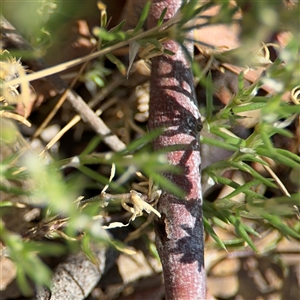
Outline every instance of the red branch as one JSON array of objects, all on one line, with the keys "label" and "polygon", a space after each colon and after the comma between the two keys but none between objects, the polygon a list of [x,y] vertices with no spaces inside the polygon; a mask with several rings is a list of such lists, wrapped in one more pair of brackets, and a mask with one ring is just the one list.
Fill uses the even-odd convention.
[{"label": "red branch", "polygon": [[[155,221],[156,241],[158,251],[162,262],[165,284],[166,299],[206,299],[205,286],[204,251],[202,213],[201,172],[201,163],[199,137],[201,126],[199,111],[197,107],[192,73],[190,65],[179,44],[174,41],[167,41],[162,45],[176,54],[172,56],[161,55],[152,59],[149,126],[150,131],[161,127],[166,130],[154,141],[153,146],[155,150],[176,145],[176,150],[168,151],[166,156],[170,164],[181,167],[181,174],[167,173],[163,175],[179,187],[185,192],[185,197],[180,199],[166,191],[163,192],[158,204],[158,209],[163,217]],[[152,0],[148,23],[150,28],[155,26],[164,8],[167,7],[165,21],[174,16],[181,4],[181,0]],[[192,45],[188,44],[189,50],[192,51]]]}]

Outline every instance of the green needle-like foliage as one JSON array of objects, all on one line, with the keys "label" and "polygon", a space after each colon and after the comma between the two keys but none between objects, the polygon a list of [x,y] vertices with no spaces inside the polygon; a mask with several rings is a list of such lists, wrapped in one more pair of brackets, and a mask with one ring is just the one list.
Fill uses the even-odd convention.
[{"label": "green needle-like foliage", "polygon": [[[242,30],[241,38],[244,45],[235,51],[211,52],[213,65],[236,62],[238,66],[253,68],[263,65],[256,63],[259,55],[249,54],[247,47],[258,40],[260,44],[272,33],[282,31],[281,24],[294,35],[284,49],[280,49],[274,62],[270,62],[261,76],[251,85],[244,85],[245,70],[237,74],[238,89],[229,102],[220,108],[214,101],[215,86],[211,69],[206,72],[194,58],[192,65],[196,82],[205,85],[206,100],[205,107],[199,106],[203,116],[203,127],[202,144],[210,147],[210,151],[225,150],[230,152],[227,158],[212,163],[202,170],[203,182],[213,181],[212,185],[231,188],[227,194],[212,200],[208,196],[204,203],[204,228],[221,249],[241,249],[247,244],[257,253],[255,241],[259,236],[256,226],[249,225],[249,218],[259,226],[277,231],[281,236],[300,240],[299,214],[300,200],[299,174],[300,158],[296,150],[279,143],[281,139],[290,143],[298,139],[299,149],[299,117],[300,113],[299,92],[299,47],[297,13],[293,10],[281,10],[280,1],[250,1],[249,8],[240,22]],[[123,151],[114,153],[101,150],[103,137],[96,136],[81,148],[80,153],[71,157],[44,159],[25,147],[19,131],[15,125],[7,126],[1,122],[0,143],[2,153],[0,157],[0,238],[5,247],[5,253],[17,266],[17,280],[24,295],[31,294],[27,278],[39,285],[50,285],[51,272],[39,257],[45,255],[60,255],[79,246],[91,257],[89,242],[104,243],[122,250],[126,248],[124,244],[110,240],[101,226],[102,218],[105,214],[121,210],[121,199],[103,204],[99,195],[104,186],[109,185],[109,194],[128,193],[137,178],[137,172],[151,179],[160,189],[169,191],[176,195],[182,195],[182,191],[163,176],[163,172],[180,172],[180,166],[175,168],[167,164],[164,153],[153,151],[150,144],[162,131],[154,131],[143,135],[130,132],[134,137]],[[173,55],[162,48],[162,41],[174,39],[181,43],[183,51],[187,52],[184,44],[186,32],[193,27],[198,30],[202,27],[214,24],[230,24],[237,10],[224,0],[199,5],[197,1],[184,1],[180,13],[167,22],[163,23],[167,10],[163,11],[157,27],[148,31],[144,29],[149,12],[150,1],[145,7],[134,30],[123,31],[125,19],[109,31],[106,16],[102,15],[101,24],[93,32],[98,40],[98,48],[101,58],[82,76],[83,80],[91,80],[99,87],[105,87],[111,73],[103,64],[104,58],[100,50],[112,49],[110,53],[105,53],[106,58],[115,65],[121,74],[126,74],[124,61],[112,52],[127,45],[144,51],[143,58],[148,62],[151,57],[162,54]],[[9,231],[3,220],[13,208],[24,209],[39,208],[42,227],[30,227],[25,233]],[[221,4],[220,13],[214,17],[207,17],[202,25],[195,25],[190,21],[202,18],[198,15],[216,4]],[[223,241],[217,234],[216,228],[226,228],[224,224],[233,226],[236,239]],[[80,200],[83,190],[91,188],[99,194],[82,204]],[[271,95],[264,96],[255,93],[265,85],[270,85],[275,92]],[[6,121],[5,112],[13,113],[13,104],[0,106],[0,118]],[[253,127],[246,128],[243,121],[251,118],[254,111],[257,119]],[[285,188],[284,176],[276,175],[282,168],[292,184]],[[234,171],[239,173],[245,182],[236,181],[227,174]],[[102,171],[115,165],[115,178]],[[235,134],[237,128],[244,128],[249,133],[245,136]],[[285,94],[294,89],[294,101],[285,99]],[[237,4],[243,8],[249,1],[237,0]],[[152,242],[147,242],[151,251],[157,256]],[[60,240],[61,244],[45,241],[50,238]],[[43,35],[36,27],[34,37]],[[258,167],[267,169],[269,173],[262,173]],[[3,55],[1,63],[6,62],[7,54]],[[132,64],[138,51],[130,59]],[[47,9],[45,20],[51,14]],[[11,92],[19,88],[11,86]],[[1,93],[3,81],[1,77]]]}]

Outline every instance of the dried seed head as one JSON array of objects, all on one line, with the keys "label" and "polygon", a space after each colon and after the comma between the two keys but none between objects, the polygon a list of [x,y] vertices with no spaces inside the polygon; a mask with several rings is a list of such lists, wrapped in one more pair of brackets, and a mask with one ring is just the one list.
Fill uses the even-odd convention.
[{"label": "dried seed head", "polygon": [[14,104],[18,102],[19,94],[18,90],[16,89],[20,86],[17,85],[9,86],[6,88],[3,87],[3,82],[7,82],[20,76],[20,72],[24,72],[25,74],[25,71],[19,59],[18,60],[14,57],[10,55],[10,53],[6,50],[0,50],[0,94],[1,92],[0,99],[1,101],[5,101],[9,104]]},{"label": "dried seed head", "polygon": [[[22,65],[20,59],[18,60],[14,57],[6,50],[0,49],[0,101],[4,102],[5,105],[17,104],[18,108],[22,108],[20,110],[25,112],[21,114],[26,118],[28,116],[30,103],[32,102],[32,98],[31,87],[26,77],[26,70]],[[15,79],[20,77],[20,84],[15,85],[11,85],[10,81]]]}]

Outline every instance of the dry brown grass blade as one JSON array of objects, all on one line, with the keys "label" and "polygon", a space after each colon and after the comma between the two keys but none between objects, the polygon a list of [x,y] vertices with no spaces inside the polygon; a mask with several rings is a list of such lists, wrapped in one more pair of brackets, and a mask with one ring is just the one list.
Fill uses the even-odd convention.
[{"label": "dry brown grass blade", "polygon": [[[268,165],[262,165],[265,169],[271,176],[274,180],[276,184],[282,192],[284,195],[289,197],[291,196],[289,192],[288,191],[285,186],[275,173]],[[259,157],[262,159],[267,162],[267,160],[262,157]]]},{"label": "dry brown grass blade", "polygon": [[[1,34],[9,40],[12,45],[13,45],[18,49],[24,51],[31,51],[38,54],[38,53],[22,36],[16,29],[13,25],[4,18],[2,14],[0,14],[1,30]],[[66,85],[60,78],[57,74],[54,73],[49,75],[47,79],[50,84],[54,87],[58,93],[62,93],[66,89]],[[40,70],[46,69],[49,67],[44,60],[40,58],[30,59],[27,60],[30,65],[35,67],[33,69]],[[26,75],[26,80],[30,76],[37,74],[35,73],[29,75]],[[19,83],[16,84],[21,84],[23,79],[18,78]],[[42,76],[37,78],[43,78]]]},{"label": "dry brown grass blade", "polygon": [[[62,128],[51,140],[45,147],[41,153],[39,154],[42,155],[47,151],[56,143],[61,139],[64,134],[78,123],[81,119],[80,115],[76,115],[69,121],[67,125]],[[110,106],[116,103],[117,102],[117,98],[113,97],[94,113],[98,116],[99,116]]]},{"label": "dry brown grass blade", "polygon": [[21,123],[28,127],[31,127],[31,123],[25,118],[24,117],[17,114],[12,113],[7,111],[0,111],[0,117],[8,118],[13,119],[20,122]]},{"label": "dry brown grass blade", "polygon": [[[103,137],[103,141],[114,151],[119,151],[124,150],[126,146],[116,135],[112,134],[109,128],[94,112],[76,92],[70,89],[67,93],[67,100],[68,100],[84,122],[88,123],[97,134]],[[46,69],[39,72],[28,75],[21,78],[17,78],[18,84],[22,84],[24,80],[28,81],[55,74],[53,78],[51,79],[47,77],[47,79],[56,90],[57,92],[61,92],[62,88],[66,91],[67,85],[56,73],[60,70],[64,70],[69,67],[74,66],[99,56],[99,52],[96,52],[83,58],[77,59],[68,63],[60,65],[56,67]],[[1,26],[4,28],[3,33],[18,49],[30,51],[35,51],[30,45],[2,15],[0,15]],[[47,67],[45,62],[40,59],[34,64],[41,69]],[[8,85],[11,85],[9,81]]]},{"label": "dry brown grass blade", "polygon": [[70,85],[66,91],[62,94],[59,100],[51,111],[47,116],[40,126],[37,129],[33,135],[32,138],[33,139],[39,136],[44,129],[46,128],[49,123],[53,118],[63,104],[67,98],[68,93],[74,86],[75,85],[86,66],[88,62],[86,62],[86,63],[82,65],[80,69],[76,75],[73,79]]},{"label": "dry brown grass blade", "polygon": [[[154,33],[158,32],[162,29],[172,25],[179,21],[181,16],[179,12],[178,14],[166,22],[162,25],[140,33],[135,36],[110,47],[95,52],[86,56],[82,57],[57,65],[53,67],[48,67],[42,59],[36,60],[40,63],[38,65],[41,71],[27,75],[25,80],[29,82],[35,80],[53,75],[56,82],[52,81],[54,80],[49,81],[54,87],[58,86],[60,87],[59,92],[67,88],[65,83],[61,80],[57,73],[64,71],[70,68],[74,67],[83,63],[112,52],[116,50],[126,46],[135,41],[146,37]],[[13,39],[17,37],[18,43],[12,42],[17,48],[24,50],[28,50],[35,51],[30,45],[27,41],[25,41],[12,25],[1,15],[0,16],[1,25],[5,24],[5,27],[9,28],[9,32],[14,31],[14,35],[8,34],[6,29],[3,31],[4,35],[9,39]],[[21,84],[24,79],[17,78],[8,82],[6,85],[14,85]]]},{"label": "dry brown grass blade", "polygon": [[69,91],[68,95],[68,99],[71,104],[81,117],[83,121],[89,124],[97,134],[103,137],[103,140],[112,150],[117,152],[125,149],[126,145],[115,135],[111,133],[111,131],[108,126],[104,123],[102,119],[98,117],[95,113],[83,100],[78,94],[73,91]]}]

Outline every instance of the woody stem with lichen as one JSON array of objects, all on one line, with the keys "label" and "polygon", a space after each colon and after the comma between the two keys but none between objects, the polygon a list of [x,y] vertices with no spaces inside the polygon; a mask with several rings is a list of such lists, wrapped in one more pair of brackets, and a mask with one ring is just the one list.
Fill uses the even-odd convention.
[{"label": "woody stem with lichen", "polygon": [[[181,46],[175,41],[170,40],[163,43],[163,47],[173,52],[171,56],[162,55],[152,58],[152,64],[150,94],[149,130],[153,130],[164,127],[164,131],[153,143],[154,150],[161,150],[176,146],[176,150],[170,150],[165,153],[169,163],[180,168],[180,174],[164,173],[166,178],[183,190],[185,196],[179,197],[164,190],[158,202],[158,209],[162,217],[155,220],[155,228],[157,249],[162,263],[165,285],[166,299],[205,299],[205,282],[202,210],[201,175],[201,162],[199,138],[201,125],[200,114],[197,106],[192,73],[190,64]],[[164,21],[168,20],[177,12],[181,5],[181,0],[152,0],[148,21],[148,28],[155,27],[165,7],[167,10]],[[185,44],[192,56],[193,44]]]}]

